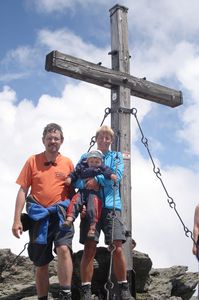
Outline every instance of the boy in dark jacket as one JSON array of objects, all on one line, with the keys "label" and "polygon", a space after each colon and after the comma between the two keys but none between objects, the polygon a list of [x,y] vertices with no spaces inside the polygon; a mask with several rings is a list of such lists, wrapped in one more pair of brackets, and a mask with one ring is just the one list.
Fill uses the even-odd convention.
[{"label": "boy in dark jacket", "polygon": [[103,187],[100,188],[99,191],[91,190],[86,189],[85,186],[81,186],[82,180],[85,181],[91,178],[95,178],[99,175],[103,175],[107,179],[113,180],[116,183],[117,177],[110,168],[104,165],[103,160],[103,153],[99,150],[93,150],[88,153],[87,157],[81,160],[77,165],[74,172],[73,172],[67,177],[65,182],[69,186],[73,182],[79,189],[78,193],[73,197],[67,210],[66,216],[67,216],[66,220],[64,225],[70,227],[77,216],[82,209],[83,205],[87,206],[86,207],[86,216],[90,225],[88,233],[88,238],[93,238],[95,235],[96,222],[97,223],[101,214],[103,195]]}]

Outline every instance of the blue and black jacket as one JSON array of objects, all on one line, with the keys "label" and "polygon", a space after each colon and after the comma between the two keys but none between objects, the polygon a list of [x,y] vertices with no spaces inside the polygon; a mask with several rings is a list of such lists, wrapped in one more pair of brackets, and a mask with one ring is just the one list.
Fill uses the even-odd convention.
[{"label": "blue and black jacket", "polygon": [[[108,151],[103,155],[103,159],[105,166],[109,167],[112,171],[114,173],[117,175],[117,183],[115,188],[114,183],[111,179],[106,179],[104,175],[101,174],[94,177],[95,179],[102,189],[100,189],[101,197],[103,201],[103,206],[104,208],[121,210],[122,208],[122,203],[120,195],[119,186],[119,184],[121,180],[123,175],[124,167],[123,160],[121,152],[109,151]],[[78,179],[75,183],[75,187],[79,189],[84,189],[85,187],[85,181],[80,179]],[[86,153],[81,156],[80,161],[86,158],[87,157],[87,153]]]},{"label": "blue and black jacket", "polygon": [[32,196],[28,196],[26,199],[26,207],[27,213],[29,218],[34,221],[37,222],[37,229],[34,235],[34,241],[31,241],[38,244],[47,244],[48,228],[50,215],[55,214],[57,214],[59,218],[59,224],[60,230],[67,230],[67,228],[63,226],[64,221],[65,219],[66,209],[71,201],[68,199],[59,202],[54,205],[47,207],[45,207],[39,204]]}]

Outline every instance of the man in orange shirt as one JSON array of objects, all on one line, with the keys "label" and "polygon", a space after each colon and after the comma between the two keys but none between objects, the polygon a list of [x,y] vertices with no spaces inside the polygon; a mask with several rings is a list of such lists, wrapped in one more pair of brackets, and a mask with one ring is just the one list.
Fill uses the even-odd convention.
[{"label": "man in orange shirt", "polygon": [[[49,280],[48,269],[48,265],[53,259],[52,249],[53,243],[58,259],[58,265],[57,269],[60,288],[60,294],[59,299],[72,299],[71,294],[71,285],[73,266],[71,256],[72,240],[74,233],[74,228],[66,229],[61,226],[61,212],[64,211],[69,202],[75,191],[71,187],[66,186],[64,178],[68,176],[74,169],[72,161],[68,158],[61,155],[59,151],[64,139],[62,130],[60,126],[51,122],[44,128],[42,140],[45,148],[45,152],[31,156],[26,162],[16,182],[20,185],[16,200],[13,226],[12,231],[15,237],[19,238],[23,231],[23,224],[21,220],[21,214],[26,202],[26,207],[31,221],[29,231],[30,241],[28,247],[28,253],[36,268],[35,276],[38,299],[43,300],[48,299]],[[46,235],[44,239],[40,239],[41,232]],[[37,237],[38,231],[38,224],[40,229],[40,233]]]}]

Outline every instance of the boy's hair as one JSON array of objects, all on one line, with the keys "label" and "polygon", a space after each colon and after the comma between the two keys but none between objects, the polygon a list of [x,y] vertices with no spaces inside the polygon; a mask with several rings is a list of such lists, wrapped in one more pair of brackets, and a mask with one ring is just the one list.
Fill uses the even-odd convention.
[{"label": "boy's hair", "polygon": [[112,128],[106,125],[102,125],[96,132],[95,138],[97,139],[98,135],[101,133],[107,133],[111,136],[112,140],[114,137],[114,133],[112,129],[110,129]]},{"label": "boy's hair", "polygon": [[64,138],[63,133],[61,126],[55,123],[50,123],[46,125],[43,131],[43,138],[45,138],[45,136],[49,133],[57,131],[59,131],[61,136],[61,138],[62,142]]}]

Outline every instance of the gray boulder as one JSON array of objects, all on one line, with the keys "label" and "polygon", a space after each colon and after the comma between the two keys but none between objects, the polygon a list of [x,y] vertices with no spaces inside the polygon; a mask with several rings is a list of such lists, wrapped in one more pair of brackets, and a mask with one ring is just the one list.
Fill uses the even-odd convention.
[{"label": "gray boulder", "polygon": [[[135,287],[137,300],[190,300],[195,291],[197,285],[199,282],[199,277],[198,273],[187,272],[187,267],[183,266],[173,266],[169,268],[159,269],[152,269],[152,262],[148,255],[133,250],[133,264],[136,277],[136,285]],[[0,249],[0,300],[15,300],[19,299],[28,300],[35,300],[37,299],[35,287],[34,274],[34,268],[28,257],[21,256],[17,257],[8,249]],[[98,247],[94,263],[94,273],[92,285],[92,292],[94,300],[106,299],[106,295],[104,287],[107,282],[109,271],[110,252],[104,247]],[[74,268],[72,289],[73,295],[73,300],[79,300],[80,275],[80,269],[79,269],[82,252],[81,250],[73,255]],[[56,257],[50,265],[49,271],[50,277],[50,284],[49,299],[58,299],[58,292],[59,288],[56,269],[57,262]],[[117,299],[117,284],[113,275],[111,277],[112,287],[109,291],[110,299]]]}]

